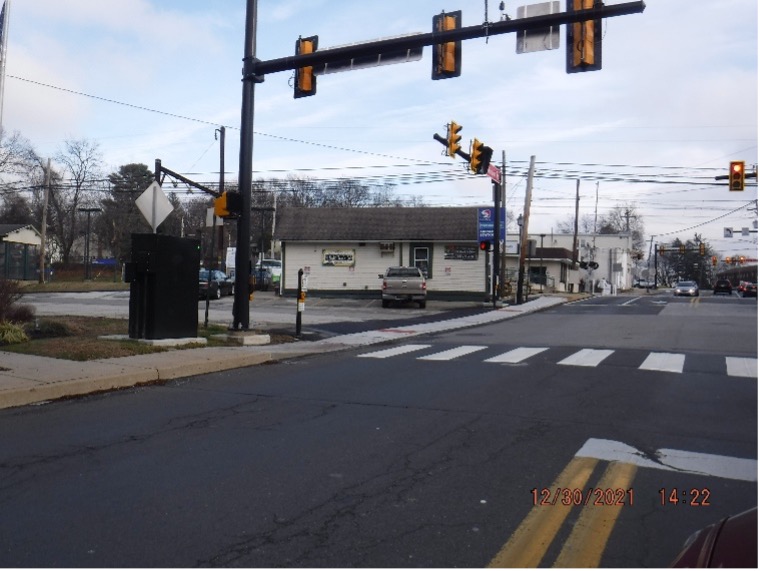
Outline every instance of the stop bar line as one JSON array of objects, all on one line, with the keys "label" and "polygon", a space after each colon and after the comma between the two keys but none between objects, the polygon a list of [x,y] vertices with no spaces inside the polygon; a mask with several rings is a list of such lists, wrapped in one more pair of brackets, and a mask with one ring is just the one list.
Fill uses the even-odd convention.
[{"label": "stop bar line", "polygon": [[646,453],[624,443],[608,440],[592,438],[588,440],[574,456],[593,458],[605,461],[615,461],[633,464],[639,467],[687,473],[753,482],[757,481],[757,460],[669,449],[659,449],[652,454]]}]

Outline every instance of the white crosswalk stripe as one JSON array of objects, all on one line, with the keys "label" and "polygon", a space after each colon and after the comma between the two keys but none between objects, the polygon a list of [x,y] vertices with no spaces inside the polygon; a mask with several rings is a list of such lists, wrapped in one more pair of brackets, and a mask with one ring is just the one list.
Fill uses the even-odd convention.
[{"label": "white crosswalk stripe", "polygon": [[758,367],[757,358],[748,358],[726,357],[727,376],[731,376],[743,377],[758,378]]},{"label": "white crosswalk stripe", "polygon": [[487,346],[464,345],[455,348],[425,356],[419,357],[420,360],[441,361],[447,361],[482,350],[487,349]]},{"label": "white crosswalk stripe", "polygon": [[549,349],[545,347],[535,347],[531,348],[527,347],[520,347],[492,358],[484,360],[485,362],[498,363],[504,363],[517,364],[531,357]]},{"label": "white crosswalk stripe", "polygon": [[558,364],[563,365],[594,367],[598,366],[600,363],[614,352],[613,350],[583,349],[558,362]]},{"label": "white crosswalk stripe", "polygon": [[371,358],[377,358],[381,359],[405,354],[417,351],[431,347],[429,344],[411,344],[409,345],[404,345],[400,346],[364,354],[357,355],[360,357]]},{"label": "white crosswalk stripe", "polygon": [[[678,373],[683,373],[687,355],[678,353],[650,352],[638,368],[642,370]],[[570,366],[597,367],[616,350],[584,348],[557,362],[556,364]],[[549,350],[549,347],[518,347],[511,350],[486,359],[482,362],[502,364],[518,364],[526,361],[539,354]],[[758,358],[745,358],[725,356],[726,375],[733,377],[758,378]],[[488,349],[487,345],[463,345],[430,354],[424,354],[415,358],[424,361],[449,361]],[[358,355],[358,357],[367,358],[384,359],[423,351],[435,346],[431,344],[407,344]]]},{"label": "white crosswalk stripe", "polygon": [[651,352],[638,369],[680,373],[682,373],[686,356],[682,354],[662,353]]}]

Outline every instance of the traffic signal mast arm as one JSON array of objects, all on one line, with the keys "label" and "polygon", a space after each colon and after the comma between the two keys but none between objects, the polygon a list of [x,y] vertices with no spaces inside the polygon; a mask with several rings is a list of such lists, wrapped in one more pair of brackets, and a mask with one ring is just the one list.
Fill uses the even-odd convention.
[{"label": "traffic signal mast arm", "polygon": [[[469,164],[471,160],[470,154],[463,151],[460,149],[456,150],[456,155],[462,158]],[[442,137],[436,133],[433,136],[434,139],[444,145],[448,151],[449,144],[448,140]]]},{"label": "traffic signal mast arm", "polygon": [[[156,165],[155,172],[156,174],[161,173],[159,174],[167,175],[213,196],[218,198],[221,194],[220,192],[212,190],[205,186],[191,180],[167,168],[162,166],[160,160],[156,160],[155,165]],[[159,182],[159,183],[163,182],[163,178],[157,182]]]},{"label": "traffic signal mast arm", "polygon": [[312,53],[288,56],[265,61],[257,60],[246,63],[243,79],[253,79],[260,80],[265,75],[314,65],[316,73],[319,67],[327,64],[364,56],[372,56],[382,53],[406,50],[450,42],[487,37],[508,33],[543,29],[561,25],[626,15],[643,12],[646,6],[641,0],[606,6],[600,6],[589,9],[535,16],[526,18],[484,23],[452,30],[438,31],[380,40],[316,51]]}]

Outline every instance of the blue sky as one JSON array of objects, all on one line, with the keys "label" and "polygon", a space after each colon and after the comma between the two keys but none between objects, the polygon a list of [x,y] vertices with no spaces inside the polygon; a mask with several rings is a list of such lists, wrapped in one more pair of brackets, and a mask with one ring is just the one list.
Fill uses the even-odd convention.
[{"label": "blue sky", "polygon": [[[530,231],[547,233],[573,212],[577,172],[609,173],[581,181],[581,214],[594,214],[598,179],[599,212],[624,203],[635,203],[655,241],[692,238],[695,232],[726,253],[753,253],[757,248],[755,236],[723,241],[723,228],[751,226],[755,215],[740,208],[758,196],[754,183],[743,193],[729,193],[726,187],[692,184],[726,172],[730,159],[757,164],[757,19],[757,0],[723,0],[714,4],[684,0],[649,0],[645,13],[608,19],[604,25],[603,70],[594,73],[565,74],[563,28],[560,50],[516,55],[514,33],[464,42],[462,77],[439,81],[430,80],[431,50],[426,47],[421,61],[319,77],[317,96],[293,100],[290,71],[271,75],[256,90],[255,111],[254,176],[373,177],[395,184],[399,196],[414,195],[431,205],[486,205],[491,200],[489,179],[465,174],[462,162],[445,158],[432,133],[444,134],[449,120],[463,125],[463,143],[476,137],[502,154],[515,174],[507,180],[507,208],[522,211],[528,161],[535,154],[542,175],[535,180]],[[67,138],[85,138],[98,142],[110,171],[133,161],[152,165],[160,157],[166,167],[201,181],[218,180],[219,143],[214,136],[216,126],[227,125],[226,180],[237,181],[245,0],[12,0],[3,125],[29,138],[41,156],[53,155]],[[292,55],[297,36],[318,35],[321,48],[429,30],[434,13],[462,9],[465,27],[484,22],[484,0],[459,0],[449,5],[428,1],[258,0],[257,55],[262,61]],[[499,20],[498,0],[488,0],[489,20]],[[507,0],[505,12],[513,18],[522,2]],[[630,180],[662,180],[667,174],[676,184]],[[739,208],[736,213],[708,222]]]}]

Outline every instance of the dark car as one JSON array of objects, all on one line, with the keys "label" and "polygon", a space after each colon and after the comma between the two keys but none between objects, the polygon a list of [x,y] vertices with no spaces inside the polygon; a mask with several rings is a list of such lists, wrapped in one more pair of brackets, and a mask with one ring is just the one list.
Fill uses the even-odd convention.
[{"label": "dark car", "polygon": [[749,282],[744,282],[744,287],[742,288],[741,295],[743,297],[757,297],[757,283]]},{"label": "dark car", "polygon": [[207,298],[207,291],[209,297],[215,299],[219,299],[224,295],[232,295],[234,292],[234,281],[229,278],[224,272],[217,270],[211,270],[209,281],[209,270],[205,269],[200,269],[199,274],[199,298]]},{"label": "dark car", "polygon": [[714,295],[721,293],[725,293],[731,296],[733,289],[730,281],[726,279],[719,279],[714,283],[713,291]]}]

